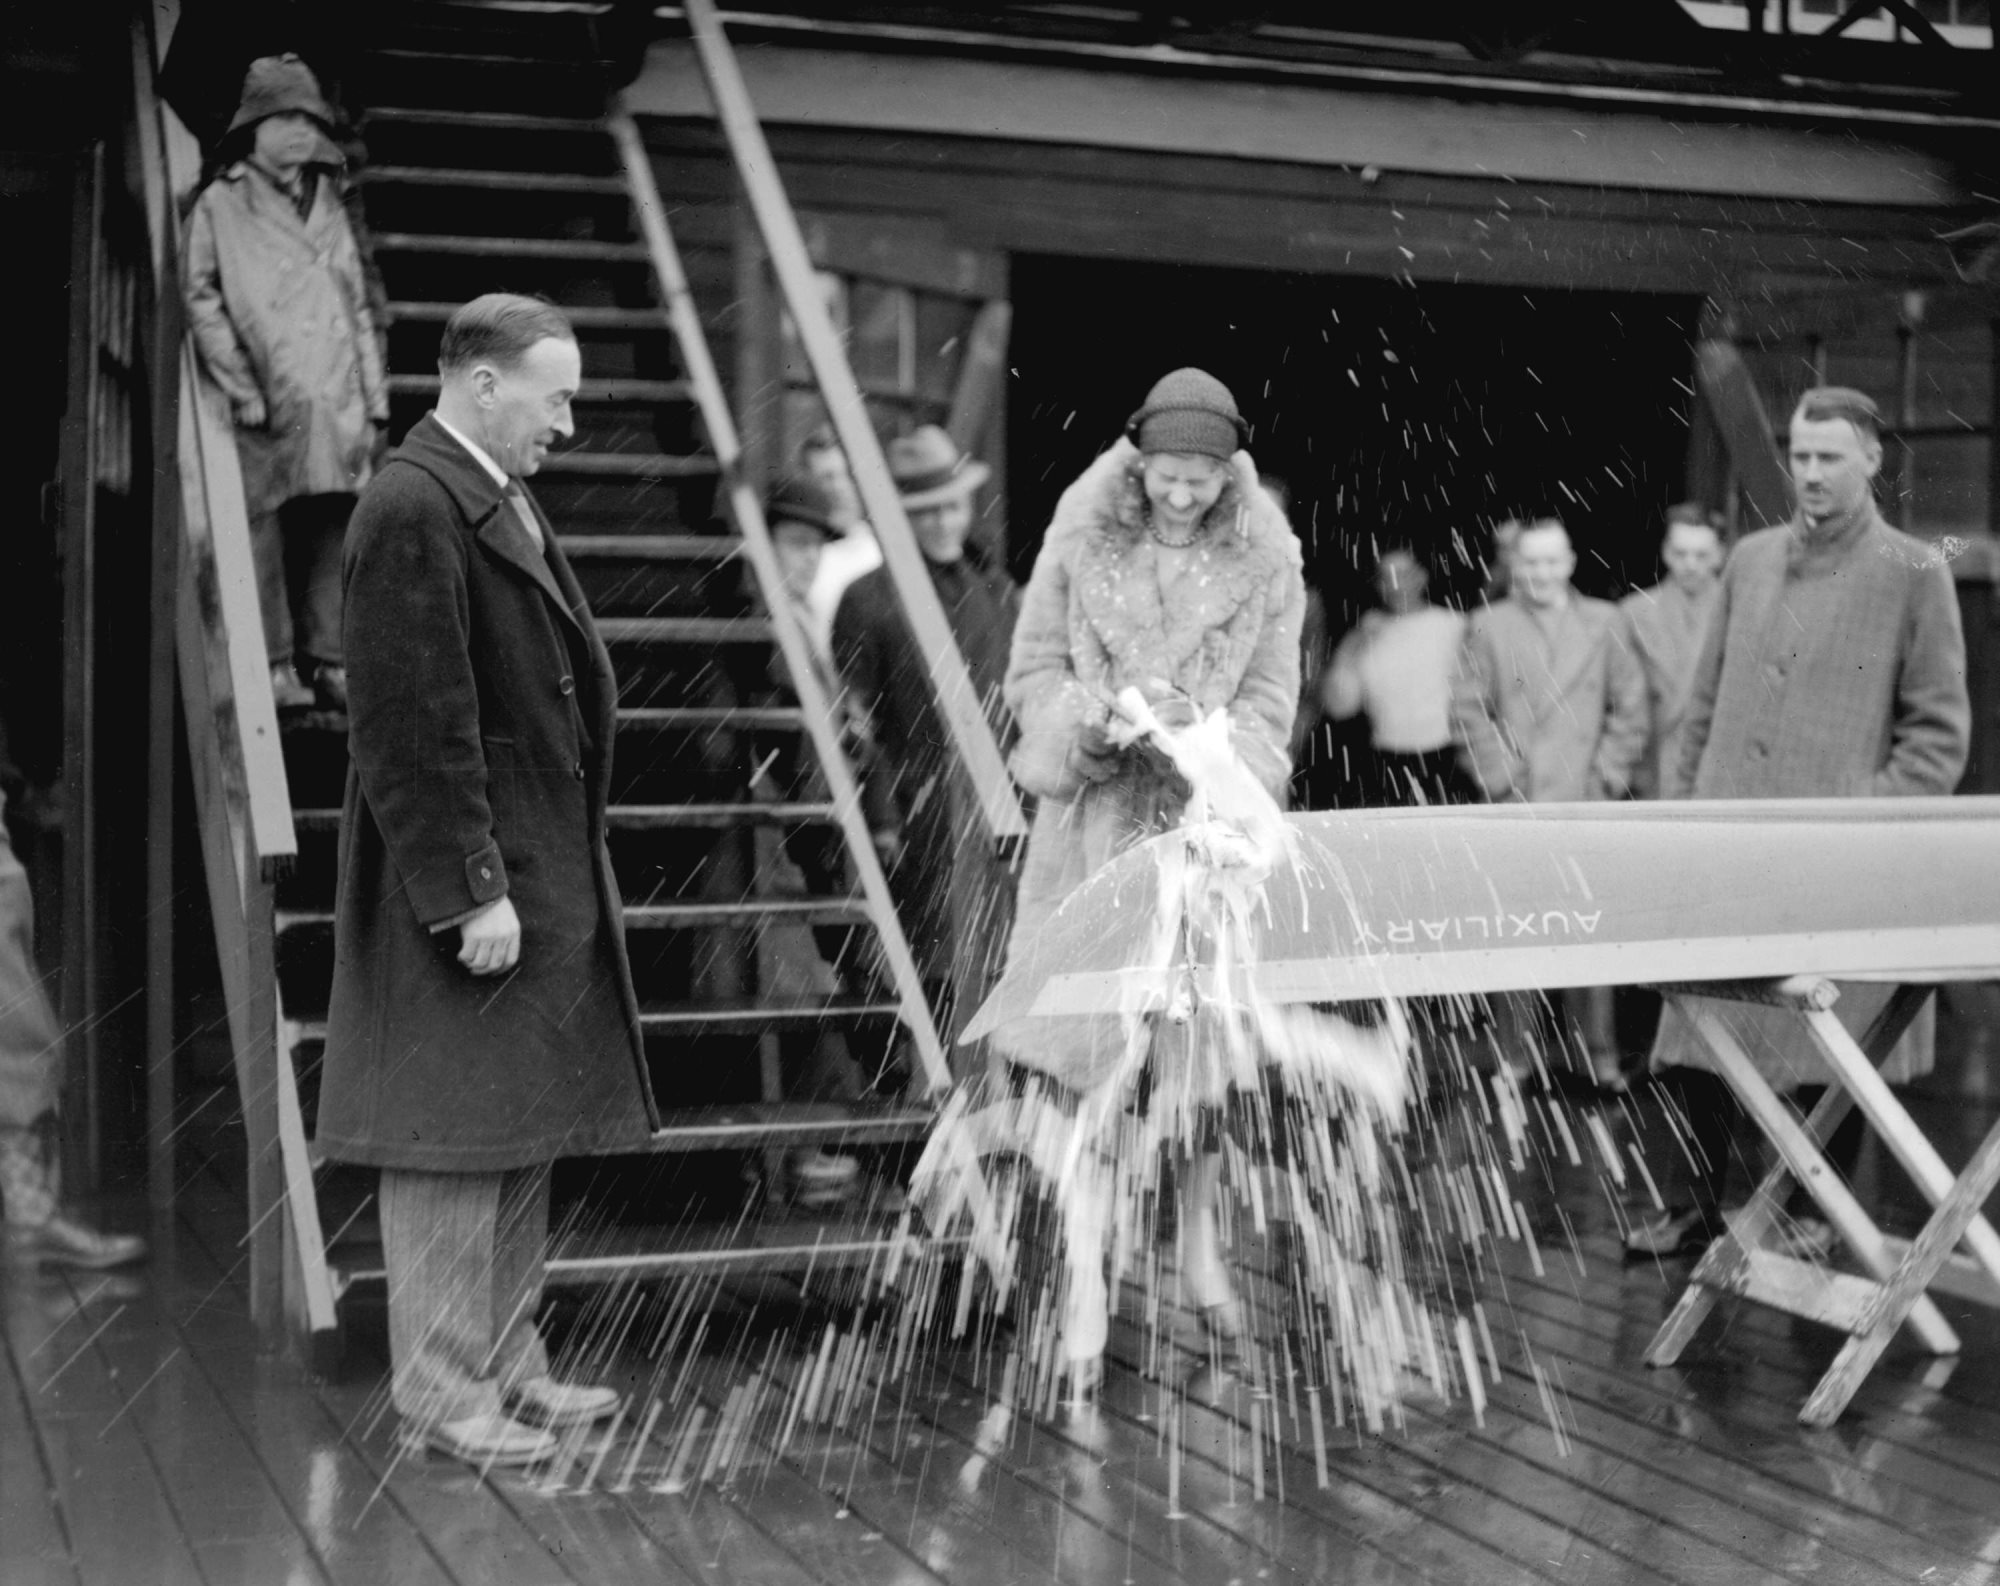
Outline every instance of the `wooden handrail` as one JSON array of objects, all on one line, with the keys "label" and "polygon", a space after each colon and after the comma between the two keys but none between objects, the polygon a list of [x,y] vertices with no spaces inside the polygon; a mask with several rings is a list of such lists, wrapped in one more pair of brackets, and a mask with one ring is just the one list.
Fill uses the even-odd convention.
[{"label": "wooden handrail", "polygon": [[1025,839],[1026,827],[1017,795],[888,470],[886,459],[819,287],[810,256],[713,0],[688,0],[685,9],[702,69],[781,291],[846,456],[912,634],[928,664],[939,713],[956,748],[996,846],[1010,848]]},{"label": "wooden handrail", "polygon": [[765,592],[774,635],[780,647],[871,914],[883,927],[876,932],[928,1085],[935,1090],[949,1085],[949,1067],[883,870],[860,813],[860,790],[839,739],[834,707],[814,665],[807,636],[782,592],[783,582],[758,493],[743,474],[741,441],[704,336],[693,296],[636,122],[623,110],[614,110],[606,124],[618,147],[629,191],[688,378],[726,485],[731,513],[742,536],[743,550]]},{"label": "wooden handrail", "polygon": [[[258,608],[241,471],[222,394],[201,375],[181,310],[179,201],[193,189],[200,168],[197,141],[157,94],[157,53],[146,14],[138,8],[133,19],[133,97],[152,268],[162,402],[152,421],[171,430],[177,481],[162,481],[157,506],[177,555],[159,560],[174,567],[174,642],[203,860],[246,1134],[250,1311],[259,1328],[275,1335],[289,1287],[323,1326],[332,1327],[331,1303],[311,1285],[285,1284],[284,1242],[318,1252],[320,1237],[309,1172],[300,1184],[304,1141],[286,1142],[282,1098],[289,1073],[282,1045],[274,944],[273,872],[296,856],[297,845]],[[170,1087],[160,1086],[152,1097],[170,1106]]]},{"label": "wooden handrail", "polygon": [[[182,398],[192,404],[193,425],[183,425],[180,458],[189,552],[212,568],[214,603],[204,602],[203,622],[226,659],[227,700],[219,701],[233,719],[250,843],[256,868],[266,880],[296,857],[297,845],[259,606],[243,480],[225,396],[201,371],[191,340],[183,335],[179,352],[183,363]],[[162,292],[179,293],[180,205],[199,180],[199,146],[171,109],[155,99],[161,123],[171,278],[161,284]]]}]

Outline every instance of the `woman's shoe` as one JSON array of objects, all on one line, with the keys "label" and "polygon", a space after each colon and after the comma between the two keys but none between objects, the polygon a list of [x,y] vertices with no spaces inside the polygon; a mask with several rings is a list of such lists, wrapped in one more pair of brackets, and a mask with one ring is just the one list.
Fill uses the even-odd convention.
[{"label": "woman's shoe", "polygon": [[1208,1386],[1207,1396],[1212,1402],[1218,1399],[1224,1386],[1232,1381],[1255,1389],[1254,1369],[1246,1343],[1239,1302],[1233,1300],[1202,1307],[1199,1314],[1202,1337],[1202,1354],[1188,1374],[1185,1386],[1192,1393],[1205,1381]]}]

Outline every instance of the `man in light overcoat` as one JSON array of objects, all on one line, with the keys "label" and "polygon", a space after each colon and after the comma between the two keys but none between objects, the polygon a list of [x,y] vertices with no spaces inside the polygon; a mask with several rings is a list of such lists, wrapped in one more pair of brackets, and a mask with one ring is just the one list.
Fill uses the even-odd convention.
[{"label": "man in light overcoat", "polygon": [[[1512,551],[1512,595],[1471,614],[1453,687],[1453,732],[1466,772],[1488,802],[1556,802],[1616,799],[1626,795],[1646,742],[1647,723],[1644,677],[1626,639],[1624,622],[1615,604],[1579,595],[1570,584],[1577,559],[1563,524],[1547,518],[1522,529]],[[1621,1066],[1609,988],[1587,987],[1567,990],[1562,999],[1573,1031],[1599,1083],[1617,1084]],[[1512,998],[1495,1003],[1503,1060],[1520,1073],[1529,1061],[1521,1045],[1530,1038],[1527,1015]]]},{"label": "man in light overcoat", "polygon": [[1635,591],[1619,604],[1627,619],[1629,640],[1645,676],[1648,698],[1649,738],[1634,777],[1634,794],[1647,798],[1657,797],[1677,768],[1690,688],[1710,617],[1715,608],[1724,553],[1718,527],[1701,504],[1692,501],[1669,508],[1661,554],[1668,576],[1651,588]]},{"label": "man in light overcoat", "polygon": [[[1670,798],[1894,797],[1950,794],[1962,775],[1969,749],[1970,717],[1961,622],[1951,572],[1932,547],[1887,525],[1876,508],[1871,486],[1883,459],[1876,405],[1862,392],[1830,386],[1806,392],[1792,418],[1788,451],[1798,511],[1790,523],[1747,535],[1731,552],[1692,687],[1680,754],[1666,791]],[[1765,1078],[1778,1089],[1823,1084],[1828,1072],[1798,1021],[1777,1010],[1731,1004],[1723,1015]],[[1698,1241],[1712,1231],[1721,1181],[1717,1171],[1643,1248],[1650,1255]],[[1934,1055],[1934,1017],[1928,1007],[1883,1064],[1884,1078],[1900,1083],[1930,1072]],[[1708,1067],[1706,1052],[1685,1022],[1669,1011],[1654,1047],[1654,1068]],[[1833,1010],[1852,1031],[1864,1030],[1894,991],[1890,986],[1849,983]],[[1703,1144],[1704,1155],[1726,1159],[1728,1098],[1723,1092],[1694,1124],[1720,1144]],[[1857,1112],[1830,1143],[1829,1159],[1848,1172],[1859,1154],[1861,1117]],[[1805,1229],[1802,1246],[1823,1244],[1821,1225]]]}]

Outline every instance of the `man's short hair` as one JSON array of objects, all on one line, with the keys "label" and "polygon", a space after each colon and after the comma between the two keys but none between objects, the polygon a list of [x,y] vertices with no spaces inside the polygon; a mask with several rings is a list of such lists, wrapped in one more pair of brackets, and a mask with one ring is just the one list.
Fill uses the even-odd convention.
[{"label": "man's short hair", "polygon": [[438,361],[441,374],[446,377],[462,374],[482,362],[507,372],[517,367],[530,348],[545,338],[575,342],[575,331],[561,308],[540,298],[506,293],[489,293],[474,299],[457,309],[448,320],[441,342]]},{"label": "man's short hair", "polygon": [[1834,386],[1825,386],[1808,389],[1800,399],[1794,414],[1795,419],[1818,423],[1842,420],[1849,422],[1864,441],[1879,443],[1882,425],[1878,406],[1866,393],[1853,388]]},{"label": "man's short hair", "polygon": [[1678,526],[1689,526],[1709,529],[1720,536],[1724,526],[1721,514],[1713,511],[1700,501],[1684,501],[1667,508],[1665,522],[1668,532]]}]

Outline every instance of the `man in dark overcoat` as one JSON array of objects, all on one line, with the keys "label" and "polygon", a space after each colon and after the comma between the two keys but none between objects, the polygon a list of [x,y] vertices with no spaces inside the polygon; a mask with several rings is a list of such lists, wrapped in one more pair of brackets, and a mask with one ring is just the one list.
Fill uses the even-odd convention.
[{"label": "man in dark overcoat", "polygon": [[[956,1070],[977,1060],[957,1050],[956,1036],[996,981],[1013,921],[1014,874],[985,837],[974,791],[933,701],[930,669],[909,628],[889,571],[880,567],[854,582],[841,600],[833,625],[833,655],[850,702],[863,714],[875,748],[867,766],[866,810],[913,954],[930,993],[939,1031]],[[1014,733],[1001,696],[1020,600],[1018,588],[970,542],[976,492],[991,474],[986,465],[965,455],[946,431],[933,424],[889,443],[888,466],[968,672],[1004,753]]]},{"label": "man in dark overcoat", "polygon": [[[1971,738],[1963,631],[1951,571],[1932,547],[1887,525],[1877,509],[1872,486],[1883,456],[1874,401],[1859,391],[1829,386],[1806,392],[1791,420],[1788,453],[1797,509],[1792,522],[1748,535],[1731,552],[1693,680],[1678,763],[1668,769],[1667,797],[1720,798],[1896,797],[1950,794],[1964,771]],[[1723,1085],[1677,1074],[1702,1154],[1712,1165],[1667,1214],[1634,1230],[1627,1244],[1637,1253],[1656,1255],[1702,1242],[1716,1228],[1734,1104]],[[1778,1010],[1733,1004],[1717,1010],[1772,1087],[1801,1090],[1807,1107],[1828,1069],[1799,1022]],[[1899,1084],[1928,1074],[1934,1062],[1934,1014],[1929,1006],[1881,1065],[1884,1077]],[[1652,1062],[1657,1069],[1708,1069],[1708,1054],[1685,1021],[1669,1011],[1656,1041]],[[1847,982],[1834,1012],[1851,1031],[1863,1031],[1896,988]],[[1849,1174],[1858,1159],[1863,1117],[1857,1110],[1829,1142],[1828,1158]],[[1795,1254],[1820,1254],[1833,1237],[1822,1220],[1802,1217],[1790,1228]]]},{"label": "man in dark overcoat", "polygon": [[334,975],[317,1140],[328,1157],[381,1169],[380,1209],[388,1280],[393,1399],[410,1438],[478,1463],[527,1463],[554,1451],[550,1428],[598,1419],[616,1408],[611,1390],[556,1382],[536,1326],[553,1159],[643,1146],[653,1115],[617,890],[603,837],[617,697],[608,656],[548,521],[522,486],[557,437],[574,433],[569,404],[580,382],[580,350],[562,312],[540,301],[494,293],[463,306],[448,323],[440,351],[441,395],[361,498],[347,540],[344,589],[352,754],[341,836]]}]

